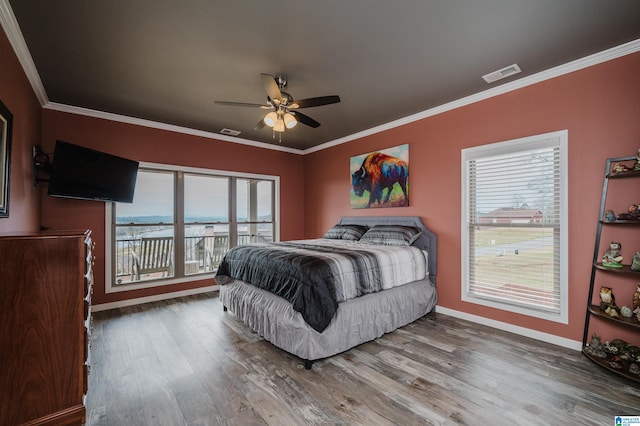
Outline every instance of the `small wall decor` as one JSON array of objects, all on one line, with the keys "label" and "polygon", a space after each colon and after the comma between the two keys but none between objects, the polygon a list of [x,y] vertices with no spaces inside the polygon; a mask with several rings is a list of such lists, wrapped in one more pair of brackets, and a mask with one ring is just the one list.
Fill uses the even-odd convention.
[{"label": "small wall decor", "polygon": [[9,188],[10,166],[11,143],[12,127],[12,122],[13,116],[6,106],[0,101],[0,218],[7,217],[9,216]]},{"label": "small wall decor", "polygon": [[409,172],[409,145],[405,144],[386,149],[350,157],[351,185],[350,200],[352,208],[395,207],[404,207],[409,205],[409,186],[408,182]]}]

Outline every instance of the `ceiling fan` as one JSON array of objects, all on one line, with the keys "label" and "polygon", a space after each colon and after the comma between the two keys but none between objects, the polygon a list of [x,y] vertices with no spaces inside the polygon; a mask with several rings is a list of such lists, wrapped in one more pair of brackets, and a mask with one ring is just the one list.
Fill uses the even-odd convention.
[{"label": "ceiling fan", "polygon": [[255,129],[262,129],[265,125],[272,128],[274,132],[283,132],[296,126],[298,122],[314,128],[320,127],[320,123],[308,116],[298,111],[298,109],[327,105],[340,102],[339,96],[335,95],[309,98],[295,101],[289,93],[282,91],[287,84],[287,80],[285,76],[281,75],[274,76],[262,73],[261,76],[263,84],[268,96],[266,105],[240,102],[214,101],[217,104],[230,106],[251,107],[265,109],[272,109],[268,114],[256,124]]}]

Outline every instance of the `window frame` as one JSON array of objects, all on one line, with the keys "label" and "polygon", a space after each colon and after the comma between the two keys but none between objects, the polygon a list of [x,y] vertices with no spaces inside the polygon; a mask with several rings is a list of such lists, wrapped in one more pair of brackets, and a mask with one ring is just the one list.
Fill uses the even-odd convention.
[{"label": "window frame", "polygon": [[[560,323],[568,324],[568,130],[553,132],[484,145],[463,149],[461,153],[461,183],[462,189],[461,202],[461,301],[466,302]],[[501,301],[476,296],[469,291],[470,261],[470,219],[473,213],[469,211],[470,200],[469,161],[476,159],[549,147],[557,147],[559,154],[559,184],[558,188],[559,202],[559,296],[560,312],[556,313]]]},{"label": "window frame", "polygon": [[[230,237],[237,234],[236,202],[235,179],[266,180],[273,182],[272,206],[273,212],[273,241],[280,241],[280,177],[275,175],[269,175],[227,171],[223,170],[201,168],[145,162],[139,162],[139,169],[143,170],[179,173],[177,176],[181,177],[185,174],[193,174],[208,175],[218,177],[226,177],[230,178],[229,191],[229,222]],[[162,278],[117,285],[113,283],[115,272],[113,261],[113,255],[116,227],[114,214],[115,202],[105,202],[105,294],[159,287],[214,278],[215,272],[208,272],[184,275],[184,267],[178,268],[177,261],[173,271],[182,271],[182,275],[166,278]],[[182,205],[182,214],[178,215],[176,210],[180,201],[184,204],[184,188],[182,179],[174,179],[174,222],[170,225],[176,227],[175,235],[176,241],[183,241],[184,230],[178,228],[193,224],[190,222],[186,224],[183,217],[184,207]],[[174,255],[176,260],[185,256],[179,257],[185,250],[177,248],[177,244],[174,244]],[[236,242],[235,238],[230,238],[230,248]]]}]

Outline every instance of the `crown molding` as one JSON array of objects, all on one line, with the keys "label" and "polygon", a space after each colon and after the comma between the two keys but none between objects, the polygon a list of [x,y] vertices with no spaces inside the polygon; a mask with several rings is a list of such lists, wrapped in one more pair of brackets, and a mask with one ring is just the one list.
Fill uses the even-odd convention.
[{"label": "crown molding", "polygon": [[14,51],[28,79],[41,106],[45,106],[49,102],[48,97],[34,63],[14,14],[7,0],[0,0],[0,23],[5,32]]},{"label": "crown molding", "polygon": [[303,151],[305,155],[388,130],[478,102],[551,79],[640,51],[640,39],[632,41],[580,59],[516,80],[427,110],[372,128],[307,149]]},{"label": "crown molding", "polygon": [[49,102],[42,108],[56,111],[85,116],[113,121],[140,126],[195,136],[246,145],[254,147],[279,151],[301,155],[304,151],[296,149],[248,140],[241,138],[174,125],[122,115],[69,105],[52,102]]}]

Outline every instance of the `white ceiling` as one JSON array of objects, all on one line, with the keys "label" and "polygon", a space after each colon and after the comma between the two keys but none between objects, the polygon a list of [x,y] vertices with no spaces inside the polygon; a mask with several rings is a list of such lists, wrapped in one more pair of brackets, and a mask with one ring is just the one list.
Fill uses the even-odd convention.
[{"label": "white ceiling", "polygon": [[[24,38],[22,57],[33,61],[32,82],[40,80],[43,103],[55,108],[80,108],[188,128],[200,132],[218,133],[224,128],[241,131],[238,141],[259,142],[296,151],[333,143],[463,99],[543,75],[548,70],[632,42],[634,50],[640,40],[640,0],[325,0],[321,1],[259,0],[121,0],[99,1],[75,0],[0,0],[0,18],[15,47]],[[296,99],[328,95],[340,95],[342,102],[300,111],[323,124],[315,129],[302,125],[286,131],[280,141],[269,128],[253,130],[266,110],[216,105],[213,100],[266,103],[266,94],[259,74],[285,74],[290,82],[285,90]],[[522,69],[521,73],[488,85],[481,76],[515,63]]]}]

